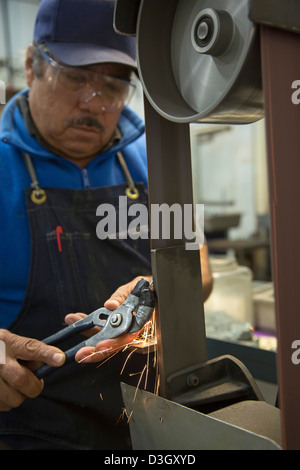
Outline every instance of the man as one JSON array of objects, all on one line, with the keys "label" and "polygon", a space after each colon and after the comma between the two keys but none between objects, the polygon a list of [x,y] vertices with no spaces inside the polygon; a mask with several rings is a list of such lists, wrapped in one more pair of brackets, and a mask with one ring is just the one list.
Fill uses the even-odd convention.
[{"label": "man", "polygon": [[[12,449],[130,449],[128,425],[122,417],[121,380],[136,385],[147,359],[142,355],[120,350],[121,346],[133,340],[131,336],[103,342],[95,350],[120,351],[97,369],[92,361],[104,355],[95,355],[83,364],[73,363],[60,367],[66,358],[60,349],[44,344],[41,340],[83,316],[76,313],[65,316],[69,312],[90,312],[103,305],[112,310],[125,300],[140,276],[151,276],[148,240],[115,239],[101,240],[96,236],[96,209],[101,204],[112,204],[118,213],[119,196],[128,195],[128,207],[136,202],[147,204],[147,172],[143,122],[126,106],[132,91],[131,75],[135,69],[135,46],[133,38],[118,35],[112,30],[114,2],[109,0],[42,0],[36,20],[33,45],[28,48],[26,59],[26,79],[29,88],[16,96],[7,106],[3,114],[0,148],[0,169],[2,180],[0,192],[0,206],[2,216],[0,294],[0,338],[6,346],[6,362],[0,370],[0,442]],[[58,368],[46,380],[39,380],[33,372],[41,362]],[[204,288],[209,292],[211,280],[204,247],[202,259]],[[155,371],[150,357],[148,388],[153,391]],[[80,361],[88,351],[79,351],[75,360]]]}]

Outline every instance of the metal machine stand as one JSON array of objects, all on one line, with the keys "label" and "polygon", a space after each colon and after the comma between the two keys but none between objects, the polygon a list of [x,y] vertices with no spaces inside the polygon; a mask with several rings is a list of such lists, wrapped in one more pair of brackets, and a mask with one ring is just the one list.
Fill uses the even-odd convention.
[{"label": "metal machine stand", "polygon": [[[263,116],[263,96],[261,84],[260,47],[261,42],[265,104],[269,146],[270,196],[272,216],[273,270],[277,309],[279,371],[282,414],[282,430],[280,423],[280,410],[264,402],[248,370],[234,358],[226,356],[207,362],[200,263],[197,251],[185,249],[186,239],[152,240],[153,275],[158,299],[158,360],[160,379],[160,397],[122,385],[123,396],[128,414],[132,412],[130,427],[134,449],[259,449],[300,449],[300,435],[295,432],[300,410],[298,400],[300,389],[298,368],[291,360],[293,341],[300,339],[299,322],[297,318],[297,290],[300,225],[295,223],[296,206],[300,198],[297,178],[299,174],[299,109],[291,101],[291,83],[300,78],[299,63],[299,34],[276,29],[277,25],[257,27],[257,23],[269,22],[269,15],[262,19],[271,2],[278,19],[284,17],[277,10],[299,9],[297,2],[261,1],[239,0],[237,9],[234,1],[210,0],[123,0],[117,2],[115,28],[123,33],[137,35],[139,73],[145,93],[145,109],[149,178],[149,204],[193,204],[188,123],[193,121],[236,124],[253,122]],[[215,65],[221,73],[209,76]],[[214,90],[221,90],[219,97]]]},{"label": "metal machine stand", "polygon": [[[171,374],[206,360],[206,348],[200,261],[199,253],[192,250],[186,250],[184,237],[177,240],[171,232],[170,239],[160,238],[156,240],[151,240],[153,277],[158,298],[159,312],[165,311],[169,313],[157,316],[158,347],[158,356],[160,380],[160,394],[165,397],[169,397],[167,378]],[[178,124],[167,120],[159,115],[147,101],[145,96],[145,118],[147,129],[147,155],[152,155],[148,160],[149,205],[166,203],[170,207],[174,204],[178,204],[182,207],[186,204],[193,204],[193,198],[191,176],[190,137],[188,124]],[[191,331],[198,331],[197,341],[191,341]]]},{"label": "metal machine stand", "polygon": [[[234,449],[260,449],[265,450],[280,449],[280,411],[265,402],[250,373],[241,362],[230,356],[224,356],[211,361],[206,361],[206,343],[199,252],[186,249],[183,240],[152,240],[152,259],[153,277],[158,298],[157,319],[157,347],[160,382],[159,396],[122,384],[122,391],[127,413],[130,417],[129,425],[134,449],[199,449],[203,450]],[[145,100],[149,174],[149,204],[166,202],[171,205],[176,202],[192,204],[190,161],[188,134],[185,124],[175,124],[160,116]]]}]

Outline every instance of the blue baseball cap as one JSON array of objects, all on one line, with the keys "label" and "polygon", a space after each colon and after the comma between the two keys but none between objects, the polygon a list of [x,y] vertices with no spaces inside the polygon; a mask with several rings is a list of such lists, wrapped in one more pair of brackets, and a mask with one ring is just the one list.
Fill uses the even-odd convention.
[{"label": "blue baseball cap", "polygon": [[115,0],[42,0],[38,9],[34,31],[34,44],[45,44],[57,60],[67,65],[74,66],[81,66],[102,63],[113,63],[125,65],[136,68],[135,56],[136,52],[135,37],[117,34],[113,28]]}]

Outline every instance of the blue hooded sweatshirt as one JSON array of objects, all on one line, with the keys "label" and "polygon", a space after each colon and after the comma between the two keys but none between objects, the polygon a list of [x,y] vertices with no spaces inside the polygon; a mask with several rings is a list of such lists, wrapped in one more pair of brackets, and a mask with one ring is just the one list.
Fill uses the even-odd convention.
[{"label": "blue hooded sweatshirt", "polygon": [[[137,182],[143,182],[147,188],[147,168],[144,124],[141,120],[133,111],[126,107],[122,112],[118,125],[122,137],[119,142],[97,156],[83,169],[70,161],[43,148],[34,137],[30,136],[16,101],[17,95],[5,106],[1,121],[0,146],[0,211],[1,217],[0,246],[0,328],[8,328],[16,318],[21,309],[27,288],[30,263],[30,237],[25,202],[25,189],[30,187],[31,181],[22,154],[27,153],[31,156],[37,175],[37,179],[41,187],[52,187],[74,189],[81,189],[117,185],[125,182],[125,178],[116,155],[118,151],[122,152],[133,180]],[[28,97],[28,90],[24,90],[19,94]]]}]

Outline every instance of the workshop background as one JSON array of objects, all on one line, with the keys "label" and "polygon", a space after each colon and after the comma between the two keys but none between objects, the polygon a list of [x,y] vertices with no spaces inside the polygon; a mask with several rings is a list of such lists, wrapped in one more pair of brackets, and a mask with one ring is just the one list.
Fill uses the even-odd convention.
[{"label": "workshop background", "polygon": [[[275,311],[270,258],[268,189],[264,119],[254,124],[233,126],[227,125],[190,124],[193,172],[194,202],[205,206],[205,231],[210,252],[215,284],[213,294],[205,306],[205,311],[207,326],[207,335],[221,340],[255,347],[260,351],[276,352]],[[13,94],[26,86],[24,75],[24,62],[26,47],[31,42],[35,16],[40,0],[0,0],[0,79],[5,82],[6,103]],[[143,118],[143,94],[141,86],[137,81],[137,91],[131,103],[132,108]],[[275,359],[273,355],[270,360],[272,371],[259,371],[258,378],[271,384],[276,383]],[[230,317],[230,325],[224,335],[227,324]],[[6,104],[0,104],[1,113]],[[215,328],[216,322],[222,328]]]}]

